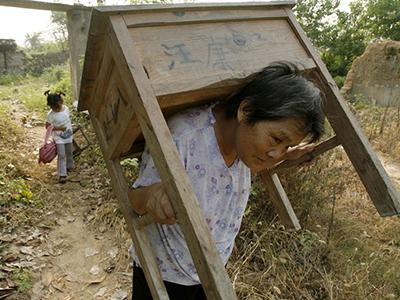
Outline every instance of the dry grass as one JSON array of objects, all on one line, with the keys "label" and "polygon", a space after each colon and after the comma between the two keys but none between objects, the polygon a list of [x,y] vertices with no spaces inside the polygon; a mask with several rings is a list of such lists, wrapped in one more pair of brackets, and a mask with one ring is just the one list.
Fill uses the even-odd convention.
[{"label": "dry grass", "polygon": [[[281,227],[267,195],[255,178],[250,202],[245,215],[241,231],[236,241],[234,252],[228,264],[228,269],[239,299],[400,299],[400,241],[399,218],[380,218],[342,149],[338,148],[326,154],[312,166],[282,174],[281,179],[303,228],[299,233]],[[118,241],[119,253],[125,253],[130,243],[123,218],[111,189],[110,182],[98,145],[94,144],[79,157],[78,163],[88,169],[96,180],[88,183],[99,196],[87,200],[93,202],[86,214],[92,217],[91,224],[94,230],[114,231]],[[2,182],[8,182],[16,178],[22,178],[39,201],[55,210],[65,209],[71,201],[50,201],[51,171],[37,166],[36,161],[30,162],[12,150],[19,146],[17,140],[23,140],[23,132],[0,122],[0,156]],[[382,109],[355,102],[354,110],[376,149],[400,161],[400,135],[398,109]],[[2,222],[28,223],[33,221],[32,216],[41,215],[41,209],[31,205],[2,206]],[[84,126],[92,141],[96,140],[87,118],[80,116],[74,120]],[[126,175],[131,182],[135,176],[135,161],[125,162]],[[123,266],[128,266],[130,259],[126,254],[118,263],[119,271],[125,271]],[[14,166],[11,171],[5,169],[9,162]],[[6,118],[0,118],[3,123]]]}]

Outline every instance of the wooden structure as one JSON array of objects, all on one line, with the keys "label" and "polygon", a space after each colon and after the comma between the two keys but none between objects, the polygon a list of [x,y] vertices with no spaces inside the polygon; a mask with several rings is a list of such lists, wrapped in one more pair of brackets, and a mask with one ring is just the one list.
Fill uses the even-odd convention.
[{"label": "wooden structure", "polygon": [[[79,109],[89,111],[111,177],[112,183],[137,251],[154,299],[168,299],[153,252],[143,229],[139,225],[140,219],[133,211],[128,200],[128,184],[123,175],[120,162],[126,156],[141,153],[145,140],[171,200],[208,299],[237,299],[216,249],[167,126],[165,117],[184,108],[221,99],[240,87],[248,76],[274,61],[285,60],[295,62],[307,70],[309,76],[319,84],[326,96],[325,113],[336,135],[319,145],[312,155],[321,153],[337,146],[342,145],[360,177],[377,209],[383,217],[400,213],[399,197],[366,138],[344,102],[334,81],[297,22],[291,9],[295,3],[278,1],[269,3],[179,5],[114,7],[106,7],[93,10],[80,93]],[[281,220],[286,225],[299,228],[298,222],[276,173],[282,168],[290,166],[294,162],[286,162],[272,170],[261,175],[269,190]],[[298,161],[307,160],[307,155]]]}]

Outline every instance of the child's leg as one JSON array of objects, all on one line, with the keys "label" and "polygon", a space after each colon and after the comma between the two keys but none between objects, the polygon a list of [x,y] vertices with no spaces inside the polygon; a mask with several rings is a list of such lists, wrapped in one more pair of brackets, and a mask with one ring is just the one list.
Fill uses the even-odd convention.
[{"label": "child's leg", "polygon": [[57,159],[58,165],[58,175],[59,177],[63,176],[67,176],[66,161],[66,156],[65,145],[63,144],[57,144],[57,155],[58,161]]},{"label": "child's leg", "polygon": [[67,143],[69,144],[65,144],[65,148],[67,163],[67,170],[70,170],[74,168],[74,163],[72,147],[72,143]]}]

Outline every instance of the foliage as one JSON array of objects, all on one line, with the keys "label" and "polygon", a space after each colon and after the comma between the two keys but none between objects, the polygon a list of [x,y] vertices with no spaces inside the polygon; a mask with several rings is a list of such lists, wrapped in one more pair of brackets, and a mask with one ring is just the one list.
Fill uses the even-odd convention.
[{"label": "foliage", "polygon": [[374,0],[362,1],[358,0],[354,5],[360,5],[360,1],[366,3],[366,8],[363,15],[363,20],[370,33],[372,38],[379,39],[388,39],[400,41],[400,0]]},{"label": "foliage", "polygon": [[350,12],[340,11],[338,7],[340,1],[318,0],[299,0],[295,10],[300,23],[310,39],[320,52],[321,57],[328,68],[333,77],[340,76],[345,76],[349,70],[354,59],[362,54],[370,41],[377,39],[385,39],[400,40],[400,0],[356,0],[350,3]]},{"label": "foliage", "polygon": [[42,36],[43,33],[41,32],[34,32],[32,33],[27,33],[25,36],[25,46],[29,52],[40,52],[44,50],[44,42]]},{"label": "foliage", "polygon": [[336,18],[337,9],[340,3],[340,0],[299,0],[295,8],[295,12],[300,23],[310,39],[312,40],[315,46],[320,47],[324,47],[328,44],[330,39],[332,35],[331,33],[335,26],[335,25],[332,21],[332,19]]},{"label": "foliage", "polygon": [[28,290],[33,286],[33,282],[32,274],[29,270],[25,269],[16,269],[13,273],[12,277],[13,281],[17,284],[18,288],[18,291],[21,292]]},{"label": "foliage", "polygon": [[53,25],[53,29],[52,33],[55,40],[57,44],[59,44],[62,50],[66,50],[68,46],[68,36],[67,21],[67,17],[65,12],[56,12],[52,11],[51,16],[51,21]]},{"label": "foliage", "polygon": [[3,85],[17,85],[21,83],[24,80],[25,76],[20,74],[3,74],[5,75],[0,75],[0,86]]},{"label": "foliage", "polygon": [[30,74],[35,76],[39,76],[43,73],[45,69],[58,64],[62,64],[66,62],[68,58],[68,52],[52,52],[48,51],[48,52],[33,53],[26,58],[25,66],[26,72]]}]

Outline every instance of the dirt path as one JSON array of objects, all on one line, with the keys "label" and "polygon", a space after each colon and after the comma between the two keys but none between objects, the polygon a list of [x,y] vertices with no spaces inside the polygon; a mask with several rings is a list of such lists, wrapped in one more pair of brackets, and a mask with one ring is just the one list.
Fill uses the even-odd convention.
[{"label": "dirt path", "polygon": [[[115,231],[108,230],[106,226],[96,226],[94,222],[98,208],[106,201],[102,191],[96,188],[100,179],[98,174],[86,163],[77,164],[76,169],[66,184],[59,184],[56,180],[56,162],[38,168],[39,172],[38,179],[42,181],[43,188],[50,192],[52,204],[45,205],[44,217],[40,219],[34,227],[19,229],[9,234],[1,237],[12,242],[10,253],[15,255],[9,261],[8,267],[30,267],[33,271],[33,287],[29,298],[13,295],[8,299],[31,299],[36,300],[47,299],[51,300],[90,299],[108,299],[117,300],[130,299],[131,275],[132,271],[127,252],[127,242],[122,240]],[[24,143],[24,149],[37,157],[37,149],[42,142],[44,133],[43,122],[30,122],[23,124],[25,113],[21,104],[13,103],[16,124],[25,128],[27,137]]]}]

